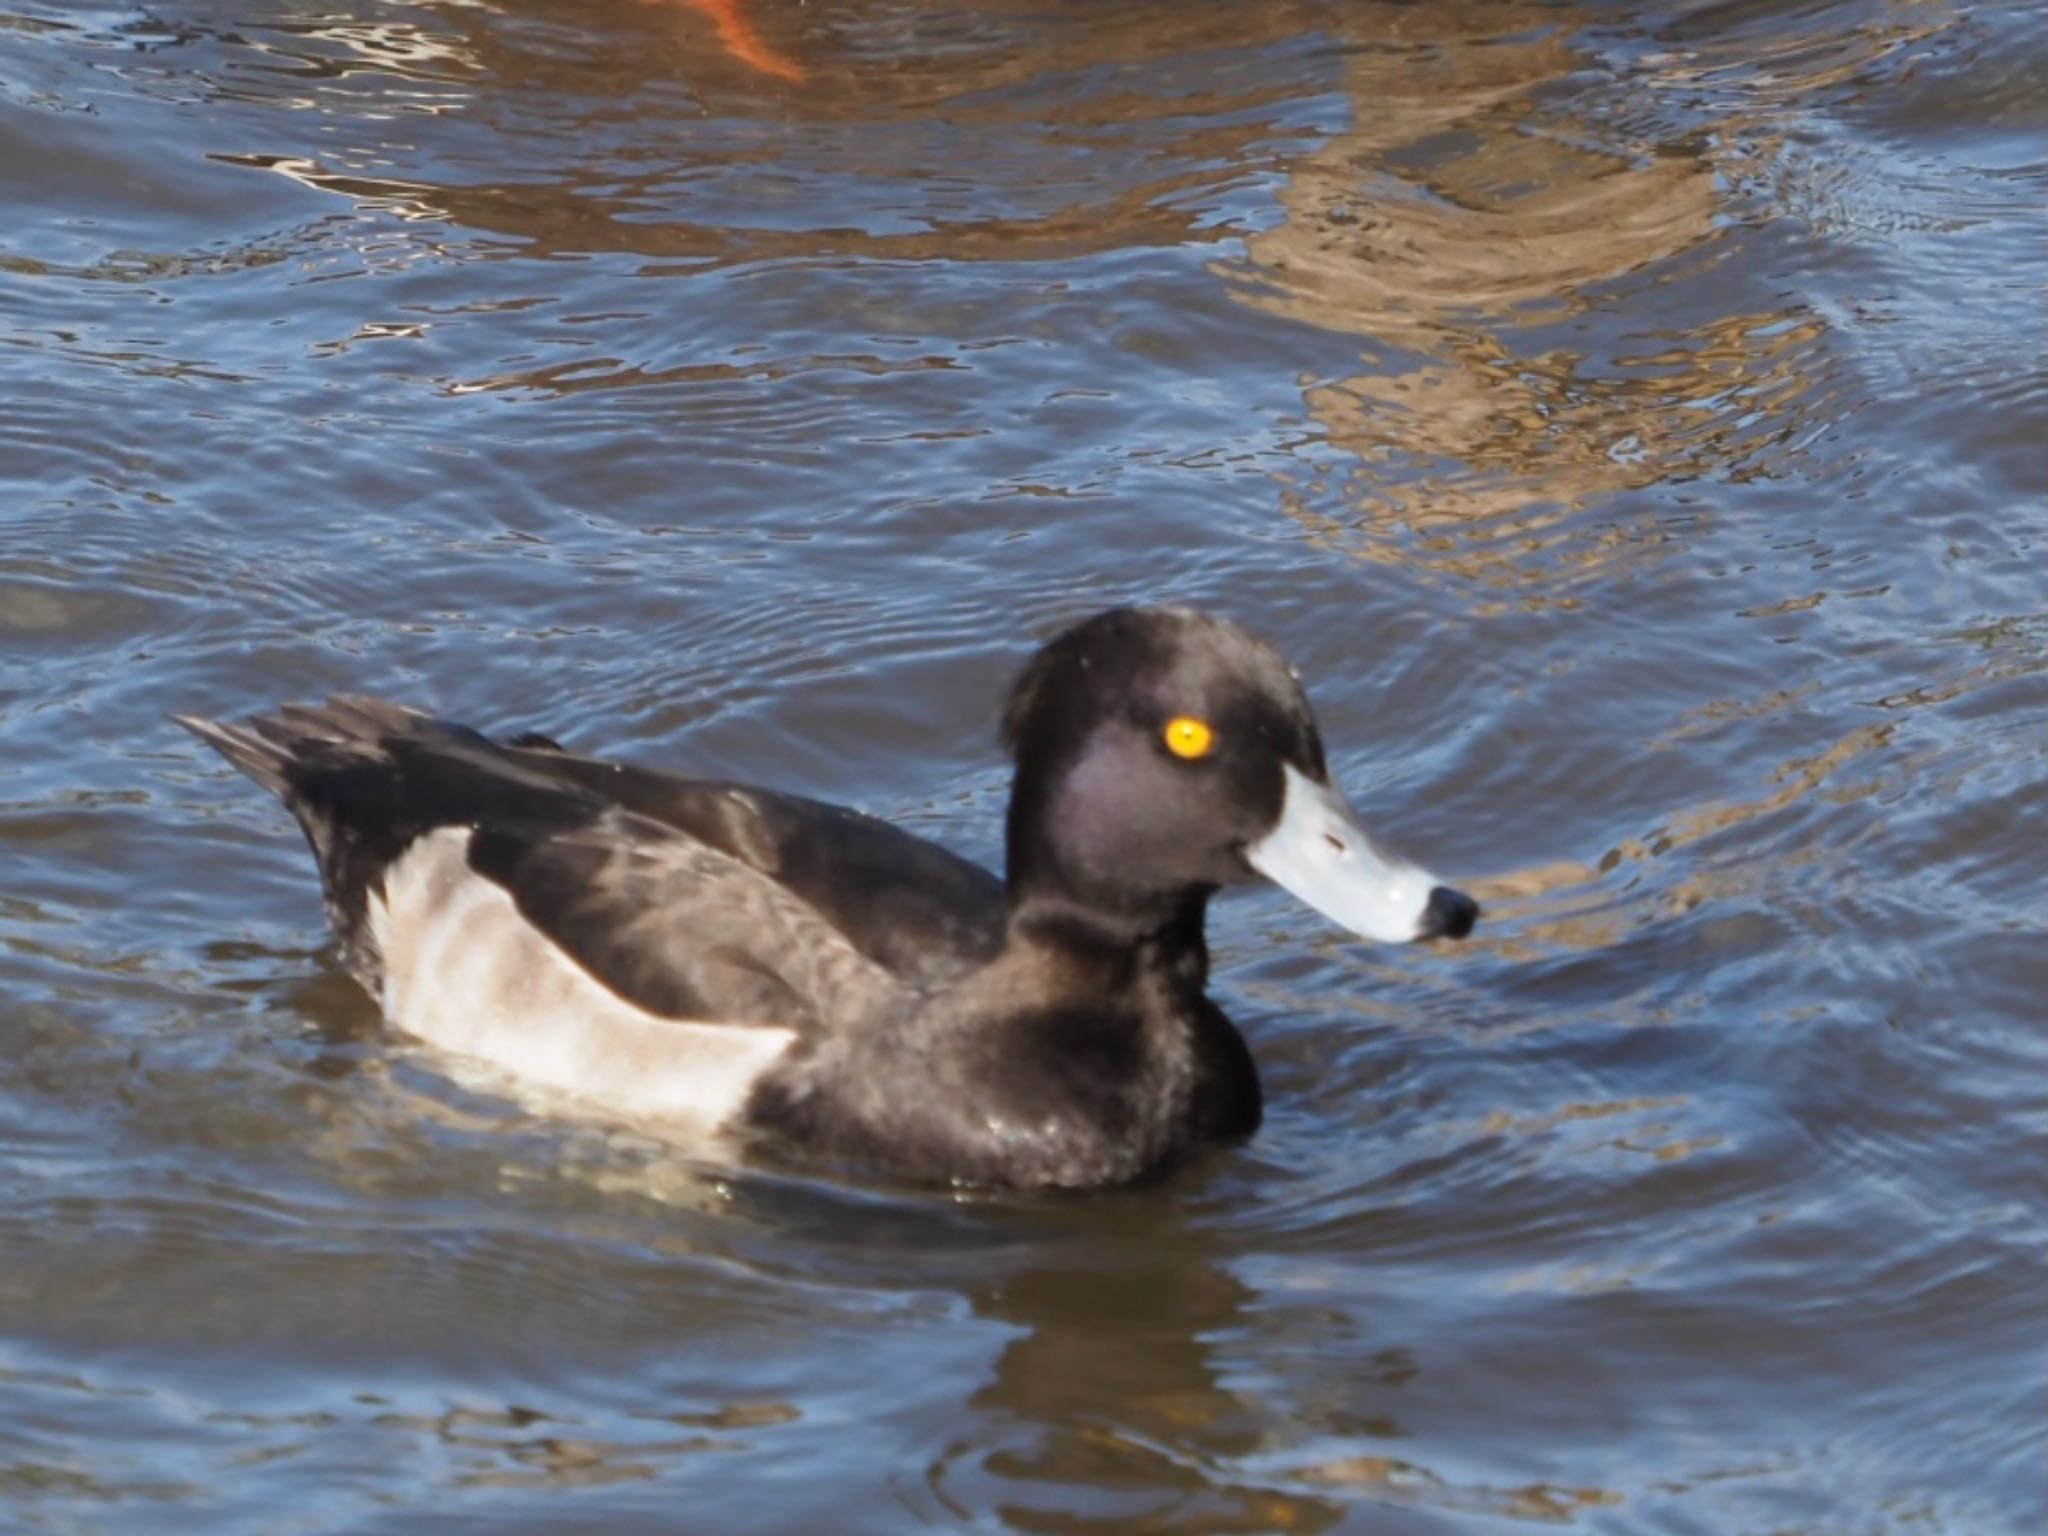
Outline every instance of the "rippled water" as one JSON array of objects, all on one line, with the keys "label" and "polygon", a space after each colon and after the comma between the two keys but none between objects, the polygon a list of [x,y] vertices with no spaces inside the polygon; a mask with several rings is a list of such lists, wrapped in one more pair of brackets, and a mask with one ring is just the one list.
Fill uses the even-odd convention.
[{"label": "rippled water", "polygon": [[[1308,4],[650,0],[0,0],[0,1330],[0,1528],[73,1532],[1175,1530],[2034,1533],[2044,1522],[2044,754],[2048,34],[2025,4]],[[1253,1038],[1272,1108],[1260,1138],[1158,1190],[1049,1204],[955,1200],[689,1167],[656,1145],[533,1117],[390,1040],[327,952],[309,861],[278,809],[160,719],[348,689],[861,805],[993,859],[1004,781],[991,737],[996,696],[1033,639],[1102,604],[1143,598],[1215,605],[1273,637],[1308,676],[1342,777],[1385,828],[1489,903],[1482,936],[1454,951],[1361,948],[1277,896],[1225,902],[1215,925],[1219,993]]]}]

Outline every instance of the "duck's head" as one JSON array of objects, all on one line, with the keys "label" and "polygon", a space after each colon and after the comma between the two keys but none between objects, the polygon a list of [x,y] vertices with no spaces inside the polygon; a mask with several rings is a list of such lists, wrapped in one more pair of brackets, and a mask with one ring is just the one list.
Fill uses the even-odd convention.
[{"label": "duck's head", "polygon": [[1299,681],[1273,650],[1230,621],[1184,609],[1118,609],[1088,619],[1050,641],[1022,671],[1004,714],[1003,735],[1017,762],[1008,826],[1008,880],[1013,908],[1032,901],[1053,901],[1133,931],[1174,919],[1221,886],[1268,878],[1337,923],[1382,942],[1466,935],[1477,917],[1477,904],[1395,853],[1367,832],[1329,777],[1320,735]]}]

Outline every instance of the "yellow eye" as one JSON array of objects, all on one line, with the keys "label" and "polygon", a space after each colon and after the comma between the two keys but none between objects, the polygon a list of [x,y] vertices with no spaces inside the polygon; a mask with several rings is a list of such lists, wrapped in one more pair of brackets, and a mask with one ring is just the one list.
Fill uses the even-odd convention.
[{"label": "yellow eye", "polygon": [[1195,717],[1180,716],[1169,721],[1163,730],[1163,739],[1169,750],[1179,757],[1190,760],[1202,758],[1211,752],[1215,743],[1215,732],[1209,724]]}]

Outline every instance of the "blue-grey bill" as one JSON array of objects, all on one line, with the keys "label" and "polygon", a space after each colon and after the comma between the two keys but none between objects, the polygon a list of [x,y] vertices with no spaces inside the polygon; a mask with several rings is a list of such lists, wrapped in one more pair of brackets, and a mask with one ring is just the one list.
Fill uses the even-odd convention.
[{"label": "blue-grey bill", "polygon": [[1245,848],[1252,867],[1328,918],[1359,935],[1384,942],[1407,942],[1435,932],[1430,916],[1431,893],[1439,884],[1431,874],[1375,844],[1336,788],[1314,782],[1290,766],[1284,769],[1286,786],[1280,818],[1270,833]]}]

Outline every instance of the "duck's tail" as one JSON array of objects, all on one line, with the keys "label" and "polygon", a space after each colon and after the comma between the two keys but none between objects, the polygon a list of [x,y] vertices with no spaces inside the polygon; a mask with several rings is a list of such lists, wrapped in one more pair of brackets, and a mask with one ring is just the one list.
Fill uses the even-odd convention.
[{"label": "duck's tail", "polygon": [[384,870],[419,830],[386,827],[380,836],[374,818],[361,814],[360,794],[335,793],[344,783],[370,784],[391,774],[390,738],[427,723],[426,717],[405,708],[370,698],[336,697],[319,706],[289,705],[233,723],[174,713],[169,718],[209,745],[288,808],[304,834],[320,870],[327,912],[349,967],[373,991],[380,964],[368,920],[369,898],[381,889]]},{"label": "duck's tail", "polygon": [[[589,794],[535,773],[516,754],[472,731],[383,700],[340,695],[320,705],[288,705],[232,723],[175,713],[171,717],[284,803],[303,831],[320,871],[329,916],[351,970],[372,987],[381,967],[370,919],[370,901],[381,894],[386,872],[418,838],[441,827],[473,824],[483,807],[536,822],[563,822],[590,814]],[[519,746],[536,746],[546,738],[520,738]]]},{"label": "duck's tail", "polygon": [[369,698],[337,696],[322,706],[287,705],[236,724],[173,712],[168,718],[219,751],[227,760],[298,813],[291,767],[312,749],[376,756],[380,737],[426,717],[396,705]]}]

